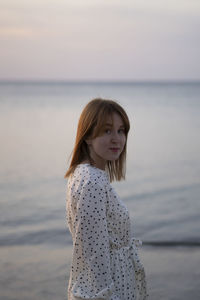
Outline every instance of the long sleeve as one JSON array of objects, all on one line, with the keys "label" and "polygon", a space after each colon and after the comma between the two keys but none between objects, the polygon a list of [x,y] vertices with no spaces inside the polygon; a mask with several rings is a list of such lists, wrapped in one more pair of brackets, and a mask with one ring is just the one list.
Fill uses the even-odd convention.
[{"label": "long sleeve", "polygon": [[69,289],[72,300],[91,299],[98,300],[102,299],[109,300],[120,300],[114,293],[114,284],[111,276],[110,269],[109,237],[108,232],[106,214],[106,194],[104,188],[96,182],[87,181],[73,198],[74,201],[71,208],[73,210],[72,223],[73,250],[71,274],[71,283]]}]

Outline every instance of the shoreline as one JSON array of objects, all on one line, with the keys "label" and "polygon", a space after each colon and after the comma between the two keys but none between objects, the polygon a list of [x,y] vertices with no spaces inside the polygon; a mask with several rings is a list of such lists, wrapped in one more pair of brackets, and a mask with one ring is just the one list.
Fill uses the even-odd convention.
[{"label": "shoreline", "polygon": [[158,247],[144,246],[140,252],[140,256],[144,265],[146,273],[148,286],[149,300],[189,300],[187,299],[197,300],[199,299],[200,289],[199,281],[200,275],[199,265],[200,265],[200,247],[185,247],[181,246],[177,247]]},{"label": "shoreline", "polygon": [[[1,247],[1,273],[0,277],[1,287],[1,297],[10,300],[33,300],[37,299],[50,300],[60,300],[67,299],[67,289],[71,259],[72,246],[61,247],[44,245],[33,245],[29,246],[19,246]],[[200,248],[188,247],[153,247],[144,245],[139,250],[139,254],[142,262],[145,268],[149,296],[149,300],[186,300],[190,299],[195,300],[199,300],[200,288],[199,284],[200,272],[199,266],[200,264]]]}]

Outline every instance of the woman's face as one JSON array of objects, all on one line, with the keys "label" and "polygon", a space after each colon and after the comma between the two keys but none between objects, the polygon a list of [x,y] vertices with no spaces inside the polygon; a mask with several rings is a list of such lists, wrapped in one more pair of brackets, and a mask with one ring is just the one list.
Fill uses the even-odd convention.
[{"label": "woman's face", "polygon": [[90,139],[86,140],[87,143],[89,147],[90,155],[90,156],[94,162],[96,167],[97,167],[104,170],[107,161],[113,161],[118,159],[124,148],[126,140],[125,130],[123,121],[119,114],[115,113],[114,113],[106,119],[106,123],[103,129],[102,130],[102,134],[94,139]]}]

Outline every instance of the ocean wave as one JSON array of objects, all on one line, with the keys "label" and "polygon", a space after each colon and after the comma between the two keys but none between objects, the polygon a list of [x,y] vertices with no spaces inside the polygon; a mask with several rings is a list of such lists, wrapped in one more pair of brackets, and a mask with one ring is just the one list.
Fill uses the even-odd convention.
[{"label": "ocean wave", "polygon": [[66,245],[70,243],[71,243],[71,237],[68,231],[63,229],[48,229],[46,230],[35,231],[27,232],[13,233],[5,235],[0,237],[0,247],[9,246],[32,245],[46,244],[59,245]]},{"label": "ocean wave", "polygon": [[[3,236],[0,236],[0,247],[11,246],[34,245],[42,245],[47,244],[47,245],[66,246],[72,245],[72,239],[68,229],[61,229],[51,229],[36,231],[25,232],[13,233],[7,234]],[[200,247],[200,240],[196,239],[191,240],[187,239],[183,240],[156,240],[158,241],[152,240],[143,240],[143,246],[160,247]]]},{"label": "ocean wave", "polygon": [[200,187],[199,183],[194,183],[192,184],[184,185],[175,187],[163,188],[159,188],[161,189],[146,192],[142,192],[138,194],[128,196],[123,198],[124,201],[127,202],[135,200],[143,200],[152,198],[155,199],[155,197],[160,197],[161,195],[165,195],[165,196],[177,193],[178,194],[183,193],[190,190],[199,189]]},{"label": "ocean wave", "polygon": [[143,241],[143,245],[145,245],[155,247],[200,247],[200,241],[189,241],[185,240],[181,241],[176,241],[170,240],[172,241]]}]

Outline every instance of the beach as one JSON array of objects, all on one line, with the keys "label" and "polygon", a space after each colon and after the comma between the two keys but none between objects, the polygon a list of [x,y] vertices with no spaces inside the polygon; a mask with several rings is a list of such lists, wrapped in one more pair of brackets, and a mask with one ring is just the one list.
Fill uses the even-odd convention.
[{"label": "beach", "polygon": [[200,222],[200,146],[199,135],[200,121],[199,82],[165,83],[156,82],[136,83],[125,82],[119,83],[19,82],[0,82],[0,138],[1,142],[0,153],[1,160],[0,179],[0,224],[1,228],[0,239],[0,299],[5,300],[52,300],[67,299],[67,287],[71,262],[72,240],[67,227],[66,216],[66,181],[64,177],[69,161],[75,138],[75,132],[80,112],[85,104],[92,98],[98,96],[118,100],[127,111],[131,122],[131,128],[128,141],[127,172],[125,181],[111,183],[129,210],[134,237],[141,239],[144,244],[139,252],[146,271],[150,300],[198,300],[200,293],[200,238],[199,234]]},{"label": "beach", "polygon": [[[9,299],[32,300],[39,299],[44,300],[63,299],[67,299],[67,288],[70,266],[70,260],[72,247],[67,247],[57,248],[38,246],[29,246],[23,247],[18,246],[9,248],[1,249],[1,299]],[[145,267],[146,272],[149,296],[149,300],[185,300],[190,299],[195,300],[199,300],[200,288],[199,282],[200,274],[200,248],[193,248],[193,249],[182,247],[174,249],[164,247],[157,249],[143,246],[143,250],[140,250],[140,256]]]}]

